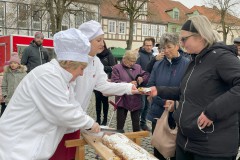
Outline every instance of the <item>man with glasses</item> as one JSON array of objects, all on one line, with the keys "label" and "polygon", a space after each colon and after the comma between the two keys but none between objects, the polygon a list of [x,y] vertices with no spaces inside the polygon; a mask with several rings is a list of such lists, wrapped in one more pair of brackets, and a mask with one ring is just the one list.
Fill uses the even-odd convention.
[{"label": "man with glasses", "polygon": [[22,64],[27,66],[27,73],[28,73],[33,69],[38,66],[48,62],[50,61],[50,58],[47,49],[45,49],[42,45],[44,37],[43,33],[39,32],[36,32],[34,38],[34,40],[32,40],[29,46],[25,49],[24,49],[21,61],[21,65]]},{"label": "man with glasses", "polygon": [[[147,66],[149,62],[150,62],[153,57],[153,48],[155,44],[155,39],[153,38],[145,38],[144,42],[143,43],[143,47],[140,48],[139,52],[139,56],[137,60],[136,64],[139,64],[144,71],[147,71]],[[140,122],[140,126],[142,130],[146,130],[150,131],[150,130],[146,123],[146,117],[148,110],[149,106],[147,99],[148,98],[144,95],[143,94],[142,101],[142,110],[140,115],[141,119]]]}]

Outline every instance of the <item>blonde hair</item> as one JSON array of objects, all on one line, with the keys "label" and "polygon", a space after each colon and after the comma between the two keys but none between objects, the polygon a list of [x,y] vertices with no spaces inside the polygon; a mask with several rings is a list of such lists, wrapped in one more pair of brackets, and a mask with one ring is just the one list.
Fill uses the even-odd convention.
[{"label": "blonde hair", "polygon": [[136,53],[133,51],[127,50],[129,51],[126,51],[125,55],[124,53],[123,59],[131,60],[132,61],[136,61],[137,59]]},{"label": "blonde hair", "polygon": [[87,65],[87,63],[83,62],[69,61],[59,61],[60,66],[65,69],[71,69],[75,70],[76,69],[81,65],[85,68]]},{"label": "blonde hair", "polygon": [[214,43],[218,41],[218,40],[215,34],[213,29],[212,28],[211,24],[207,17],[202,15],[195,15],[197,16],[193,16],[188,19],[189,21],[190,19],[192,23],[198,32],[199,35],[206,41],[205,46],[212,46],[213,44]]}]

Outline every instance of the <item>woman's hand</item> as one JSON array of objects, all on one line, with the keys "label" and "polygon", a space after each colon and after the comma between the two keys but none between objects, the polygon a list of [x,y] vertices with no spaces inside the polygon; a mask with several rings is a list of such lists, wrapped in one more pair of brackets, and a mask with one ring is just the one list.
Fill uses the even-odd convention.
[{"label": "woman's hand", "polygon": [[203,129],[207,126],[209,126],[214,122],[212,121],[209,119],[208,119],[206,115],[202,112],[200,116],[198,118],[198,126],[202,129]]},{"label": "woman's hand", "polygon": [[132,89],[131,93],[134,94],[140,94],[140,93],[137,88],[136,85],[132,85]]},{"label": "woman's hand", "polygon": [[157,96],[157,90],[156,86],[150,87],[151,91],[146,94],[150,96],[153,97]]},{"label": "woman's hand", "polygon": [[162,52],[158,54],[155,58],[157,61],[162,60],[164,57],[164,53]]},{"label": "woman's hand", "polygon": [[173,112],[174,110],[174,105],[175,101],[171,100],[166,100],[165,105],[164,103],[164,108],[166,108],[169,112]]},{"label": "woman's hand", "polygon": [[100,132],[100,127],[98,123],[94,122],[93,126],[91,127],[90,132],[96,133]]},{"label": "woman's hand", "polygon": [[137,81],[139,85],[143,82],[143,78],[142,77],[138,77]]}]

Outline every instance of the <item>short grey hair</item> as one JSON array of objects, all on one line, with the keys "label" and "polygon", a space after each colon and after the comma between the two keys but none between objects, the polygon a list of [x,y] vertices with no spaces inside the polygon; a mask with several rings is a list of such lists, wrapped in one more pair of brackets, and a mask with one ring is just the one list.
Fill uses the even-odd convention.
[{"label": "short grey hair", "polygon": [[179,35],[175,33],[165,33],[161,36],[160,41],[160,46],[162,47],[169,43],[173,44],[174,45],[179,45]]},{"label": "short grey hair", "polygon": [[189,21],[190,19],[192,23],[198,32],[199,35],[204,39],[205,39],[206,43],[205,44],[206,48],[208,45],[209,47],[213,45],[213,43],[217,42],[218,40],[217,36],[216,35],[216,34],[212,28],[212,26],[210,22],[206,16],[200,15],[195,15],[197,16],[193,16],[188,19]]}]

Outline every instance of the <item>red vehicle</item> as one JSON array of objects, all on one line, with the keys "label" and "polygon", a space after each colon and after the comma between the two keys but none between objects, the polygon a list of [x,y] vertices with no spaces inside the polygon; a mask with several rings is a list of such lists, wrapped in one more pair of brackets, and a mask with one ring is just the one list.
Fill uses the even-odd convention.
[{"label": "red vehicle", "polygon": [[[11,55],[13,52],[17,52],[19,54],[20,58],[22,54],[24,49],[27,47],[34,38],[33,36],[14,35],[10,35],[6,36],[0,36],[0,72],[3,72],[3,68],[6,62],[10,60]],[[54,57],[53,44],[53,40],[51,39],[45,38],[43,41],[43,46],[48,49],[49,53],[51,57]]]}]

